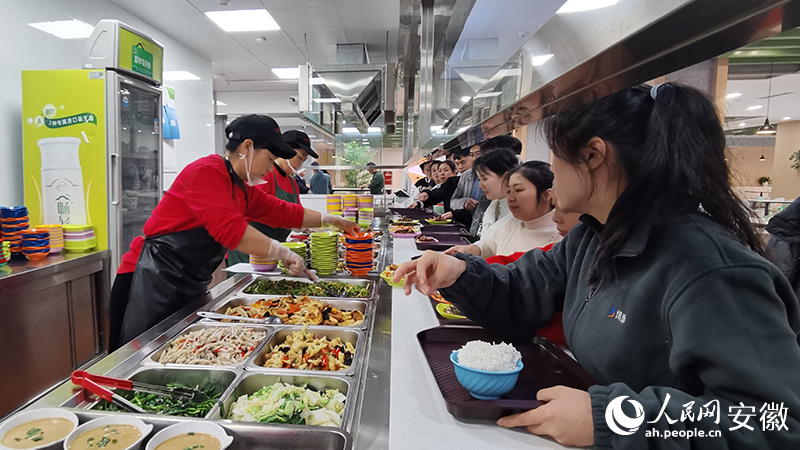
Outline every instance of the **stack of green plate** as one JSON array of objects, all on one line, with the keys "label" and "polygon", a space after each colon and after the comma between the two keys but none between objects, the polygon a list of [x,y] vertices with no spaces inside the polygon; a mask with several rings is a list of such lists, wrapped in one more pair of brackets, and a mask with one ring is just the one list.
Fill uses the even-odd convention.
[{"label": "stack of green plate", "polygon": [[338,263],[338,234],[333,232],[316,232],[311,234],[310,238],[311,242],[311,267],[320,275],[328,275],[333,274],[337,267]]},{"label": "stack of green plate", "polygon": [[[285,246],[295,253],[302,257],[305,262],[307,259],[307,245],[303,242],[282,242],[281,245]],[[285,267],[282,262],[278,264],[282,271],[286,272],[287,271]]]}]

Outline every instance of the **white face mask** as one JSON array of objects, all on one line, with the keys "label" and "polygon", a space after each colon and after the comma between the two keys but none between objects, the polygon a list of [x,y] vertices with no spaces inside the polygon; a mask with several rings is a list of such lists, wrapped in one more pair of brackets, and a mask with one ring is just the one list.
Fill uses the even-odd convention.
[{"label": "white face mask", "polygon": [[240,152],[240,159],[245,159],[245,163],[247,176],[247,184],[250,186],[256,186],[269,183],[268,182],[260,178],[254,181],[251,176],[250,170],[252,165],[252,157],[255,149],[251,149],[249,158],[247,158],[242,154]]}]

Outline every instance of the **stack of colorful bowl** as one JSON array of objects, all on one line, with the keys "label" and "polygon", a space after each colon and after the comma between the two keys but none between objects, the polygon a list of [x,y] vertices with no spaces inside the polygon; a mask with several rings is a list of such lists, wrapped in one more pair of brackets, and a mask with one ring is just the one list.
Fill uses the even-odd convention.
[{"label": "stack of colorful bowl", "polygon": [[10,242],[0,239],[0,268],[7,263],[11,256],[10,247]]},{"label": "stack of colorful bowl", "polygon": [[311,234],[311,267],[320,275],[329,275],[333,274],[337,267],[338,263],[338,234],[333,232],[316,232]]},{"label": "stack of colorful bowl", "polygon": [[358,218],[358,209],[356,208],[346,208],[344,212],[344,218],[349,220],[353,222],[357,222]]},{"label": "stack of colorful bowl", "polygon": [[64,249],[64,234],[62,225],[39,225],[35,228],[47,229],[50,234],[50,254],[59,253]]},{"label": "stack of colorful bowl", "polygon": [[32,261],[45,259],[50,252],[50,235],[49,230],[42,228],[31,228],[31,229],[23,231],[23,253],[28,259]]},{"label": "stack of colorful bowl", "polygon": [[342,196],[343,202],[343,208],[345,211],[349,208],[358,208],[358,195],[354,194],[347,194]]},{"label": "stack of colorful bowl", "polygon": [[373,249],[374,241],[372,233],[360,233],[356,235],[348,235],[345,237],[346,257],[346,266],[353,276],[366,276],[373,268]]},{"label": "stack of colorful bowl", "polygon": [[340,212],[341,214],[342,208],[342,195],[327,195],[326,200],[326,208],[328,213]]},{"label": "stack of colorful bowl", "polygon": [[364,207],[359,209],[358,214],[358,223],[361,228],[370,228],[374,217],[374,208],[369,207],[369,208]]},{"label": "stack of colorful bowl", "polygon": [[276,269],[278,265],[278,261],[272,261],[265,257],[259,257],[251,254],[249,260],[252,267],[255,271],[263,272],[267,272]]},{"label": "stack of colorful bowl", "polygon": [[358,205],[359,209],[368,208],[374,208],[373,195],[371,194],[360,194],[362,195],[358,195]]},{"label": "stack of colorful bowl", "polygon": [[64,249],[69,252],[85,252],[94,248],[97,244],[97,240],[92,225],[63,225],[64,245]]},{"label": "stack of colorful bowl", "polygon": [[22,231],[29,229],[29,218],[27,208],[23,206],[18,206],[14,207],[6,207],[0,208],[0,223],[2,226],[3,236],[5,241],[9,242],[9,246],[11,254],[21,257],[23,254],[23,242]]},{"label": "stack of colorful bowl", "polygon": [[[285,246],[298,255],[302,257],[304,261],[307,261],[307,246],[305,242],[282,242],[281,245]],[[281,269],[286,273],[286,269],[282,262],[277,263]]]}]

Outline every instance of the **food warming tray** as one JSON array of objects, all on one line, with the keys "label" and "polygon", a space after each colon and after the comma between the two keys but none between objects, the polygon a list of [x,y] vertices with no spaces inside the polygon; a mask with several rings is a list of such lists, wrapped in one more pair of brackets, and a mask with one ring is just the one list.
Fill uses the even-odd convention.
[{"label": "food warming tray", "polygon": [[444,234],[457,235],[468,236],[469,232],[461,224],[435,224],[433,225],[422,225],[422,232],[425,234]]},{"label": "food warming tray", "polygon": [[[320,300],[324,304],[346,311],[359,310],[364,314],[364,319],[362,323],[352,326],[314,325],[309,326],[318,326],[347,329],[366,329],[369,322],[371,310],[370,304],[367,299],[359,300],[325,297],[313,297],[309,296],[309,298]],[[267,295],[246,294],[227,299],[214,306],[211,311],[222,314],[226,314],[228,307],[246,306],[250,306],[260,300],[288,297],[279,295]],[[203,322],[211,321],[218,322],[216,319],[203,319]],[[294,324],[275,324],[278,325],[296,325]],[[238,322],[237,323],[246,324],[249,322]]]},{"label": "food warming tray", "polygon": [[[334,277],[326,277],[321,281],[332,282],[338,282],[356,285],[369,288],[369,297],[338,297],[336,298],[345,299],[367,300],[374,299],[377,295],[377,284],[368,279],[356,278],[347,276],[346,278]],[[263,296],[268,295],[287,296],[291,294],[246,294],[245,289],[259,280],[270,280],[275,281],[286,280],[297,281],[310,284],[312,283],[308,278],[279,276],[281,277],[261,276],[255,276],[252,280],[243,287],[237,294],[241,296],[247,296],[256,295]]]},{"label": "food warming tray", "polygon": [[[454,417],[465,419],[477,419],[496,420],[502,417],[538,407],[541,403],[535,399],[539,389],[560,385],[586,390],[596,382],[583,370],[581,366],[552,343],[544,338],[538,337],[524,339],[508,337],[493,333],[477,327],[454,327],[443,326],[418,332],[417,337],[433,375],[445,401],[447,409]],[[471,396],[468,392],[457,380],[450,357],[452,351],[457,350],[469,341],[474,340],[512,343],[521,354],[524,367],[514,388],[498,400],[479,400]]]}]

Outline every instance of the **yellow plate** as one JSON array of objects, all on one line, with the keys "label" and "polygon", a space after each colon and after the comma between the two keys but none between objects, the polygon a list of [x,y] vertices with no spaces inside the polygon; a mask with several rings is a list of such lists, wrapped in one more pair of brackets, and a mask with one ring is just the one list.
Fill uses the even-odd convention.
[{"label": "yellow plate", "polygon": [[398,288],[402,288],[403,286],[404,279],[401,279],[400,283],[395,283],[393,282],[391,277],[388,276],[388,272],[382,272],[380,275],[390,286]]},{"label": "yellow plate", "polygon": [[462,315],[456,315],[446,312],[446,308],[452,307],[452,305],[440,303],[435,306],[437,311],[443,318],[454,320],[463,319],[467,319],[467,317]]},{"label": "yellow plate", "polygon": [[439,221],[431,220],[426,220],[427,223],[431,225],[439,225],[448,224],[452,223],[452,219],[448,219]]}]

